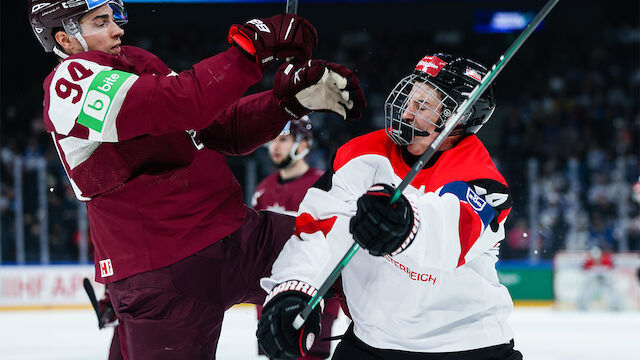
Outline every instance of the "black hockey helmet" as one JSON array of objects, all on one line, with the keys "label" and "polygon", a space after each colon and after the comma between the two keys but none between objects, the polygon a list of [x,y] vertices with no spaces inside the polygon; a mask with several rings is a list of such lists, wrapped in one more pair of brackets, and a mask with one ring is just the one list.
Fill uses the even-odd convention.
[{"label": "black hockey helmet", "polygon": [[105,4],[109,4],[113,11],[114,15],[114,21],[119,25],[124,25],[127,21],[127,15],[122,0],[29,0],[29,21],[32,27],[34,33],[46,52],[53,52],[62,57],[67,57],[57,46],[54,31],[63,30],[71,36],[75,36],[86,47],[79,24],[79,19],[90,11]]},{"label": "black hockey helmet", "polygon": [[[484,66],[472,60],[442,53],[437,53],[422,58],[415,67],[413,74],[402,79],[391,92],[385,102],[385,129],[390,138],[395,142],[401,145],[407,145],[415,141],[415,136],[428,136],[426,129],[417,128],[410,119],[404,118],[407,114],[421,118],[436,126],[436,131],[441,131],[446,121],[463,101],[468,98],[469,93],[478,85],[488,71]],[[489,120],[495,109],[495,102],[493,92],[493,86],[490,86],[476,102],[467,113],[462,116],[457,127],[452,131],[451,135],[468,134],[475,133]],[[431,111],[417,113],[425,108]],[[428,118],[424,118],[424,114],[428,114]]]}]

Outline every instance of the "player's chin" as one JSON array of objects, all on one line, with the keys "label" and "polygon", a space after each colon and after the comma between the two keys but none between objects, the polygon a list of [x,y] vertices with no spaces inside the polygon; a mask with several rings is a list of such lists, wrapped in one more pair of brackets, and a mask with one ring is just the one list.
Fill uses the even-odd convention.
[{"label": "player's chin", "polygon": [[[413,155],[419,156],[423,154],[426,150],[428,146],[426,146],[422,143],[418,141],[408,145],[407,147],[407,151]],[[420,137],[415,137],[418,138]]]},{"label": "player's chin", "polygon": [[108,52],[109,53],[113,55],[120,55],[121,51],[121,49],[120,45],[116,45],[118,46],[111,47]]}]

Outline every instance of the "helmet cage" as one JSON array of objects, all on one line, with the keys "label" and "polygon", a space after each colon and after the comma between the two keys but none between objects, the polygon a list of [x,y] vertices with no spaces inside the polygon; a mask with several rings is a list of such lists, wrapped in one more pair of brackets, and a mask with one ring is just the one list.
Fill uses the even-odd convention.
[{"label": "helmet cage", "polygon": [[[432,78],[419,71],[400,80],[385,101],[385,130],[388,136],[399,145],[408,145],[417,141],[416,136],[429,136],[427,129],[429,124],[434,125],[437,132],[442,130],[446,122],[456,110],[459,104],[455,97],[448,93]],[[462,117],[469,118],[472,113],[472,109]],[[433,101],[434,96],[438,101]],[[430,86],[422,86],[426,84]],[[424,124],[421,128],[420,124]]]},{"label": "helmet cage", "polygon": [[[465,100],[486,74],[487,70],[483,65],[468,59],[453,56],[449,54],[438,53],[425,56],[416,66],[413,74],[402,79],[390,93],[385,102],[385,130],[389,137],[399,145],[407,145],[417,141],[416,136],[430,136],[429,132],[416,126],[417,123],[434,124],[436,132],[442,131],[445,123]],[[461,116],[457,125],[449,135],[454,136],[462,134],[474,134],[488,121],[495,109],[495,99],[493,93],[493,85],[490,85],[469,109],[466,113]],[[412,109],[421,109],[420,101],[412,101],[415,95],[412,89],[420,83],[429,84],[433,91],[440,95],[440,103],[432,110],[433,105],[426,108],[432,112],[428,119],[424,118],[425,110],[422,116]],[[426,120],[417,122],[416,119]]]}]

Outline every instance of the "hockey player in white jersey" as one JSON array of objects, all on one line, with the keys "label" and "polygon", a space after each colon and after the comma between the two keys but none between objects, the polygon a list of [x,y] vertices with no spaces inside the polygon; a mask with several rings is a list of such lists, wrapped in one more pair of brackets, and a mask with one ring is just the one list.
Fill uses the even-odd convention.
[{"label": "hockey player in white jersey", "polygon": [[257,332],[259,342],[267,354],[276,358],[294,358],[305,353],[319,332],[321,305],[314,310],[300,330],[293,329],[292,323],[355,240],[365,251],[358,251],[342,272],[342,285],[352,324],[336,348],[333,359],[495,359],[522,360],[522,354],[514,349],[513,333],[507,322],[513,303],[507,289],[499,283],[495,267],[500,242],[505,236],[504,224],[512,203],[508,186],[475,133],[488,121],[495,108],[492,89],[488,89],[476,103],[394,204],[388,205],[394,189],[408,173],[411,166],[436,137],[446,121],[486,73],[486,68],[476,62],[446,54],[436,54],[422,58],[412,73],[398,83],[385,102],[386,128],[354,139],[338,149],[332,160],[332,166],[307,193],[299,208],[295,232],[273,265],[271,277],[262,279],[261,284],[268,294]]}]

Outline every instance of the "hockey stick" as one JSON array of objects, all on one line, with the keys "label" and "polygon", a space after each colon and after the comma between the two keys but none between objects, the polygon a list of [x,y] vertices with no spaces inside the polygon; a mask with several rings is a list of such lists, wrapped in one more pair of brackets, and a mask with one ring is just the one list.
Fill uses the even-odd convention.
[{"label": "hockey stick", "polygon": [[[287,0],[286,2],[285,13],[290,14],[297,14],[298,6],[298,0]],[[286,62],[290,62],[292,59],[291,57],[287,57],[289,58],[285,58]]]},{"label": "hockey stick", "polygon": [[[410,171],[396,189],[391,199],[391,204],[399,199],[403,190],[407,187],[417,174],[429,160],[437,150],[445,139],[455,127],[463,114],[474,104],[511,59],[515,53],[528,38],[535,29],[560,0],[549,0],[532,21],[527,26],[502,56],[500,56],[499,60],[483,78],[480,82],[472,91],[455,112],[453,116],[447,120],[444,128],[434,140],[429,147],[412,167]],[[342,270],[360,248],[359,243],[354,243],[316,293],[302,311],[293,321],[293,328],[300,329],[310,314],[339,276]]]},{"label": "hockey stick", "polygon": [[86,292],[90,300],[92,306],[95,312],[98,319],[99,328],[103,328],[100,325],[100,314],[98,302],[93,288],[89,279],[84,277],[83,281],[83,285]]},{"label": "hockey stick", "polygon": [[286,3],[286,7],[285,11],[286,13],[297,14],[298,4],[298,0],[287,0]]},{"label": "hockey stick", "polygon": [[109,306],[104,312],[100,313],[99,304],[96,297],[94,290],[89,279],[84,277],[83,281],[83,285],[98,319],[98,325],[100,330],[106,327],[114,327],[118,325],[118,320],[110,322],[104,322],[100,319],[105,318],[110,318],[113,314],[113,309]]}]

